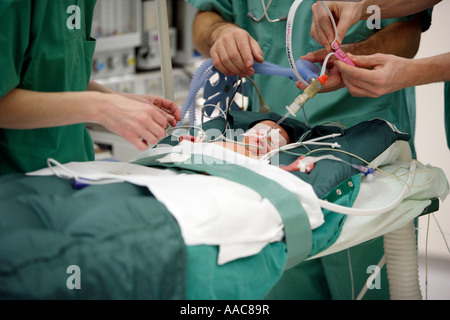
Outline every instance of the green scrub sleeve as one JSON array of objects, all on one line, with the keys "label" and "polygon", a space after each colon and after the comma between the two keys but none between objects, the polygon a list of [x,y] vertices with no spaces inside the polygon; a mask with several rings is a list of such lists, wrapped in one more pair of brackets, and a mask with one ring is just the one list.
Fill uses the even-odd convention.
[{"label": "green scrub sleeve", "polygon": [[426,31],[430,28],[431,24],[433,7],[432,7],[428,9],[420,12],[416,14],[398,18],[386,19],[382,19],[381,22],[381,28],[383,28],[394,22],[403,21],[409,21],[413,19],[416,15],[422,15],[422,32]]},{"label": "green scrub sleeve", "polygon": [[185,0],[189,3],[195,7],[199,10],[206,11],[214,11],[220,14],[225,20],[229,21],[233,21],[233,8],[232,1],[230,0],[216,0],[212,1],[196,0]]},{"label": "green scrub sleeve", "polygon": [[422,31],[423,32],[427,31],[430,28],[432,20],[432,15],[433,7],[430,8],[421,12],[423,16]]},{"label": "green scrub sleeve", "polygon": [[0,80],[0,99],[19,85],[25,53],[28,46],[30,37],[31,9],[31,1],[21,0],[2,0],[0,3],[0,19],[2,26],[0,29],[0,65],[2,70]]},{"label": "green scrub sleeve", "polygon": [[446,82],[444,86],[445,86],[445,113],[444,117],[445,125],[445,129],[447,141],[448,148],[450,149],[450,82]]}]

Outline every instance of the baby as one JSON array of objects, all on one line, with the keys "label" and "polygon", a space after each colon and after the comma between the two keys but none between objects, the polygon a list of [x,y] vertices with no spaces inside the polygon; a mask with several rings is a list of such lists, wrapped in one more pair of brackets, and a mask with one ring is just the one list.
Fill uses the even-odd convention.
[{"label": "baby", "polygon": [[[217,142],[213,142],[221,145],[226,148],[249,157],[255,158],[259,158],[272,150],[279,148],[290,143],[290,139],[289,136],[285,130],[275,122],[271,120],[264,120],[259,122],[254,126],[244,133],[244,138],[238,142],[223,141]],[[185,135],[180,138],[180,140],[189,140],[193,142],[202,142],[195,139],[195,138],[189,135]]]}]

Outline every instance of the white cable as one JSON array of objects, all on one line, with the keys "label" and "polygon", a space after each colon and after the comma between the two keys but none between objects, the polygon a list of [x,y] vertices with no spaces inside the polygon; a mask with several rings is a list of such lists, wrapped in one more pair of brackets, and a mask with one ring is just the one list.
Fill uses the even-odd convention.
[{"label": "white cable", "polygon": [[[296,0],[290,8],[287,20],[286,29],[286,48],[288,60],[291,67],[294,73],[297,77],[304,85],[308,86],[308,83],[301,77],[299,73],[293,56],[292,41],[292,37],[295,15],[299,7],[303,0]],[[335,38],[334,42],[337,41],[338,34],[335,20],[331,12],[326,4],[321,0],[319,0],[320,4],[325,8],[329,16],[333,26],[335,34]],[[327,55],[322,67],[321,76],[325,73],[326,67],[327,62],[330,56],[335,53],[331,53]]]},{"label": "white cable", "polygon": [[302,143],[305,145],[315,145],[324,146],[328,146],[334,149],[342,147],[336,142],[332,143],[316,142],[310,142],[306,141]]},{"label": "white cable", "polygon": [[323,63],[321,70],[320,76],[323,76],[324,75],[326,71],[326,68],[329,58],[332,57],[330,56],[335,54],[334,52],[330,52],[326,57]]},{"label": "white cable", "polygon": [[352,295],[352,300],[354,300],[354,283],[353,270],[351,260],[350,248],[348,248],[347,251],[347,256],[349,268],[350,281],[351,285]]},{"label": "white cable", "polygon": [[318,137],[313,139],[307,140],[307,142],[313,142],[322,140],[326,139],[339,137],[343,135],[340,133],[333,133],[328,135]]},{"label": "white cable", "polygon": [[[310,144],[311,144],[318,141],[331,138],[335,138],[341,136],[341,134],[339,133],[334,133],[328,135],[319,137],[305,141],[291,143],[276,149],[272,150],[261,158],[263,160],[267,160],[275,154],[281,151],[288,151],[288,150],[303,146],[306,142]],[[328,143],[329,146],[333,147],[334,143]]]},{"label": "white cable", "polygon": [[[48,158],[47,160],[47,164],[49,168],[57,177],[65,179],[73,179],[77,182],[88,185],[97,185],[126,182],[124,180],[120,179],[116,179],[114,178],[98,180],[92,180],[81,177],[79,177],[76,173],[72,171],[62,164],[56,160],[52,158]],[[64,171],[68,175],[66,176],[60,173],[55,170],[53,165],[57,166],[59,168]]]},{"label": "white cable", "polygon": [[303,1],[304,0],[296,0],[292,5],[289,11],[286,27],[286,47],[288,60],[292,69],[294,73],[297,77],[304,85],[308,86],[308,84],[300,75],[297,69],[293,55],[292,48],[292,35],[295,16],[297,10],[299,6]]},{"label": "white cable", "polygon": [[[201,109],[201,125],[205,124],[204,123],[205,112],[205,108],[209,107],[213,107],[213,108],[218,110],[219,112],[219,116],[220,116],[225,119],[226,119],[226,114],[224,110],[218,105],[210,104],[205,104]],[[215,118],[208,116],[207,116],[210,120]],[[214,113],[214,110],[213,111]],[[212,113],[211,114],[212,116]]]},{"label": "white cable", "polygon": [[416,162],[412,161],[410,168],[410,174],[408,179],[402,191],[395,201],[390,204],[380,208],[370,209],[362,209],[347,207],[339,205],[323,200],[319,199],[319,205],[324,209],[330,210],[330,211],[347,215],[365,216],[378,215],[388,212],[398,206],[403,200],[409,190],[409,186],[411,185],[415,175],[414,171],[416,168]]},{"label": "white cable", "polygon": [[335,42],[337,41],[338,33],[336,23],[334,18],[331,12],[328,7],[323,1],[324,0],[319,0],[319,3],[324,7],[328,14],[332,23],[334,29],[335,35],[334,43]]},{"label": "white cable", "polygon": [[435,222],[437,225],[443,238],[444,242],[445,243],[447,248],[450,254],[450,248],[444,233],[437,219],[434,214],[432,214],[430,215],[434,218]]},{"label": "white cable", "polygon": [[[47,161],[47,165],[49,168],[57,177],[65,179],[78,178],[76,174],[77,173],[75,173],[66,167],[56,160],[52,158],[48,158]],[[53,165],[57,166],[58,167],[64,171],[68,175],[66,176],[65,176],[62,174],[55,171]]]}]

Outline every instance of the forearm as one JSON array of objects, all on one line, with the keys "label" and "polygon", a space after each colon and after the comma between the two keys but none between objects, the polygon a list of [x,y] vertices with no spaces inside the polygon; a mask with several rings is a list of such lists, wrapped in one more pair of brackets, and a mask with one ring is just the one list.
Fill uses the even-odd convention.
[{"label": "forearm", "polygon": [[384,19],[391,18],[395,18],[410,15],[422,11],[433,6],[442,0],[364,0],[361,2],[362,12],[362,19],[367,19],[371,16],[372,12],[367,13],[367,8],[372,5],[378,6],[381,11],[381,17]]},{"label": "forearm", "polygon": [[0,99],[0,127],[10,129],[31,129],[60,126],[86,122],[90,121],[95,122],[102,113],[101,108],[102,103],[92,103],[95,101],[99,102],[102,101],[102,94],[94,92],[74,92],[52,93],[45,93],[19,89],[14,89],[8,94]]},{"label": "forearm", "polygon": [[90,81],[88,85],[88,91],[95,91],[105,93],[115,93],[115,91],[106,87],[107,86],[102,85],[99,83],[94,81]]},{"label": "forearm", "polygon": [[450,53],[446,53],[435,56],[419,59],[411,60],[408,66],[405,71],[405,78],[411,79],[411,85],[421,85],[430,83],[446,81],[450,81],[450,73],[448,72],[450,69]]},{"label": "forearm", "polygon": [[214,35],[218,28],[223,26],[233,24],[223,19],[224,18],[217,13],[212,11],[199,11],[196,16],[194,20],[193,26],[192,37],[194,45],[197,51],[206,57],[210,57],[210,50],[215,41]]},{"label": "forearm", "polygon": [[381,53],[392,54],[403,57],[408,58],[414,57],[418,50],[420,43],[422,23],[422,17],[419,15],[412,20],[407,22],[395,22],[382,29],[369,38],[361,42],[357,43],[347,44],[342,46],[344,50],[356,55],[368,55],[376,53]]}]

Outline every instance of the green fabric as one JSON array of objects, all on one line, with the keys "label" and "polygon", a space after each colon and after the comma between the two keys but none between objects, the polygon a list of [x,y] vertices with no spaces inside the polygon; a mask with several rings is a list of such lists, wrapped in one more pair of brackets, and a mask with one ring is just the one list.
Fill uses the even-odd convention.
[{"label": "green fabric", "polygon": [[287,269],[301,262],[311,253],[312,241],[311,227],[306,212],[296,196],[276,182],[241,166],[233,164],[218,164],[216,160],[204,155],[195,156],[182,163],[161,163],[157,160],[167,155],[163,154],[153,157],[144,158],[134,163],[146,166],[159,166],[173,168],[180,168],[184,170],[191,170],[198,173],[203,173],[228,179],[235,182],[249,187],[265,198],[269,200],[279,213],[283,221],[288,258],[286,266]]},{"label": "green fabric", "polygon": [[432,20],[432,13],[434,9],[434,7],[431,7],[419,13],[420,14],[422,15],[422,20],[423,18],[422,25],[422,32],[424,32],[428,30],[431,26]]},{"label": "green fabric", "polygon": [[268,244],[259,254],[232,261],[224,265],[218,266],[216,262],[218,253],[218,248],[214,246],[188,246],[188,280],[187,299],[192,300],[261,300],[279,280],[287,262],[286,247],[284,242]]},{"label": "green fabric", "polygon": [[445,112],[444,116],[445,126],[446,135],[448,148],[450,149],[450,82],[446,82],[445,85]]},{"label": "green fabric", "polygon": [[[17,174],[0,176],[0,299],[185,299],[187,290],[187,250],[178,225],[166,207],[153,197],[147,189],[126,183],[92,186],[76,191],[69,181],[52,176],[34,177]],[[67,273],[67,268],[73,265],[80,267],[80,289],[69,289],[66,282],[72,273]]]},{"label": "green fabric", "polygon": [[[339,214],[322,208],[323,215],[326,222],[314,230],[313,231],[313,245],[309,257],[319,253],[332,245],[338,238],[347,217],[346,215]],[[348,207],[352,207],[358,194],[361,182],[361,174],[357,174],[352,177],[344,181],[338,186],[330,191],[323,199],[335,204]]]},{"label": "green fabric", "polygon": [[[343,300],[356,299],[366,282],[371,273],[367,271],[369,267],[377,265],[381,259],[384,253],[383,247],[383,236],[375,239],[328,256],[321,258],[326,277],[328,282],[333,284],[330,288],[331,299],[336,300]],[[389,299],[389,286],[387,278],[386,266],[381,271],[379,288],[368,290],[363,299],[366,300],[385,300]]]},{"label": "green fabric", "polygon": [[[380,118],[388,120],[402,131],[411,135],[410,143],[414,155],[415,109],[415,88],[409,88],[377,98],[364,98],[352,97],[346,88],[333,92],[320,94],[308,101],[304,108],[310,123],[315,125],[329,121],[340,121],[346,127],[350,127],[365,120]],[[251,11],[257,18],[263,13],[261,1],[203,0],[186,0],[193,5],[202,10],[213,10],[219,12],[226,20],[234,22],[248,31],[258,42],[262,49],[265,60],[284,67],[289,67],[285,45],[286,22],[269,23],[265,18],[260,22],[255,22],[246,16]],[[285,107],[291,104],[294,99],[301,93],[296,87],[294,82],[284,77],[271,76],[256,74],[254,79],[263,95],[266,104],[270,107],[271,111],[284,115],[286,111]],[[298,9],[293,26],[293,56],[297,58],[322,48],[310,35],[310,29],[312,21],[312,15],[310,7],[315,1],[303,1]],[[366,21],[362,21],[350,28],[343,43],[350,43],[362,41],[377,32],[379,30],[367,28]],[[268,11],[269,16],[274,19],[288,14],[292,0],[273,1]],[[259,111],[259,100],[256,90],[250,87],[251,110]],[[393,22],[410,20],[411,16],[405,18],[382,20],[382,28]],[[297,118],[303,119],[303,113],[299,112]]]},{"label": "green fabric", "polygon": [[[15,88],[43,92],[86,91],[90,77],[95,40],[90,38],[92,17],[96,1],[86,0],[63,0],[59,1],[47,0],[34,1],[16,0],[1,0],[0,5],[0,20],[4,26],[0,29],[0,46],[2,50],[0,57],[0,65],[2,65],[2,76],[0,80],[0,99]],[[0,175],[12,172],[29,172],[46,166],[46,158],[51,157],[61,162],[94,160],[93,143],[84,124],[70,126],[30,130],[16,130],[0,129]],[[76,4],[80,9],[80,29],[69,29],[67,22],[73,20],[74,11],[69,10]]]},{"label": "green fabric", "polygon": [[[295,267],[284,272],[280,280],[264,299],[270,300],[347,300],[356,299],[370,274],[367,269],[371,266],[377,265],[383,255],[383,250],[379,249],[383,247],[383,239],[381,237],[328,256],[303,262]],[[380,279],[380,287],[367,291],[363,298],[365,300],[385,300],[389,299],[389,286],[386,272],[386,268],[382,268]]]},{"label": "green fabric", "polygon": [[[54,177],[33,177],[20,174],[0,176],[0,269],[0,299],[234,299],[262,299],[279,279],[287,263],[286,244],[282,242],[269,244],[260,253],[222,265],[217,265],[218,247],[202,245],[186,247],[175,219],[160,202],[155,199],[147,188],[125,183],[91,186],[75,191],[70,182]],[[66,268],[71,265],[78,265],[81,271],[81,290],[68,290],[66,283],[69,275]]]}]

